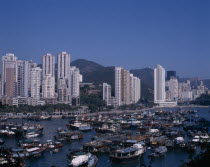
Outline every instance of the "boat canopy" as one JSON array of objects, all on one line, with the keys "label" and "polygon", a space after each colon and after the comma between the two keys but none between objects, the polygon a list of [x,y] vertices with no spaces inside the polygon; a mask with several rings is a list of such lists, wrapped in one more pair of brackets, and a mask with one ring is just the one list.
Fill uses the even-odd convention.
[{"label": "boat canopy", "polygon": [[36,151],[40,149],[39,147],[36,147],[32,148],[25,150],[28,152],[32,152]]},{"label": "boat canopy", "polygon": [[126,153],[133,152],[137,151],[137,149],[132,147],[128,148],[127,148],[115,151],[118,153]]}]

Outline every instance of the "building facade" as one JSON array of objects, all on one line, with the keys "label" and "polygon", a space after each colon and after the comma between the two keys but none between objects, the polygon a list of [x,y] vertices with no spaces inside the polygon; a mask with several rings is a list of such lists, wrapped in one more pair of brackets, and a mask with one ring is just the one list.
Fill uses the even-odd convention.
[{"label": "building facade", "polygon": [[69,71],[70,76],[70,80],[69,84],[71,89],[70,91],[71,93],[71,97],[74,98],[79,98],[80,94],[80,87],[81,77],[80,70],[78,68],[74,67],[70,67],[70,73]]},{"label": "building facade", "polygon": [[43,69],[42,73],[44,79],[45,76],[50,76],[54,77],[55,75],[55,57],[52,55],[48,53],[44,55],[43,54],[42,61],[42,71]]},{"label": "building facade", "polygon": [[39,67],[34,67],[36,68],[32,68],[31,71],[31,96],[33,99],[40,100],[41,95],[40,97],[41,80],[42,69]]},{"label": "building facade", "polygon": [[165,90],[165,70],[161,65],[157,65],[157,66],[154,70],[154,103],[161,103],[165,102],[165,93],[166,95]]},{"label": "building facade", "polygon": [[103,100],[105,101],[107,106],[111,106],[112,105],[111,96],[111,86],[109,84],[105,83],[103,83]]},{"label": "building facade", "polygon": [[179,92],[178,85],[178,80],[175,78],[171,78],[170,80],[166,82],[166,87],[167,91],[166,95],[167,93],[166,100],[169,101],[178,101]]},{"label": "building facade", "polygon": [[140,98],[141,91],[140,84],[140,80],[138,77],[134,77],[132,73],[131,75],[129,71],[124,69],[121,67],[116,67],[115,70],[115,94],[116,102],[117,106],[126,105],[132,104],[138,102]]},{"label": "building facade", "polygon": [[28,97],[29,95],[29,66],[28,61],[19,61],[21,60],[17,61],[18,74],[17,81],[17,96],[20,97]]},{"label": "building facade", "polygon": [[58,54],[58,59],[57,61],[58,65],[57,82],[58,82],[57,84],[58,102],[61,103],[70,104],[71,102],[71,96],[70,98],[71,92],[69,91],[71,91],[69,83],[70,83],[70,73],[69,75],[70,69],[70,54],[69,54],[66,52],[62,52]]},{"label": "building facade", "polygon": [[1,92],[2,90],[2,96],[15,97],[17,97],[17,83],[18,73],[17,62],[17,58],[14,54],[10,53],[9,53],[4,56],[2,56],[2,87]]},{"label": "building facade", "polygon": [[115,70],[115,96],[116,100],[115,98],[116,104],[117,106],[121,106],[122,105],[121,94],[122,94],[121,91],[122,88],[121,87],[122,73],[122,67],[116,67]]},{"label": "building facade", "polygon": [[29,61],[28,64],[28,72],[29,70],[28,75],[28,90],[29,98],[31,95],[31,71],[32,69],[37,67],[37,63],[33,62],[34,61]]},{"label": "building facade", "polygon": [[55,57],[52,55],[48,53],[48,54],[43,55],[42,60],[43,64],[42,75],[42,97],[45,99],[51,99],[55,97]]},{"label": "building facade", "polygon": [[45,76],[42,81],[42,97],[45,99],[50,99],[55,98],[55,77],[52,77],[52,76],[48,74],[48,75]]}]

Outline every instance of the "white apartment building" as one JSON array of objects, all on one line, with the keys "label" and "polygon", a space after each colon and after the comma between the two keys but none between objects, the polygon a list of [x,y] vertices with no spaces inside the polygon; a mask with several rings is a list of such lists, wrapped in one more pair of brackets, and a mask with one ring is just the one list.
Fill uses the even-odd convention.
[{"label": "white apartment building", "polygon": [[50,99],[55,97],[55,57],[52,55],[48,53],[48,54],[43,55],[42,59],[43,65],[42,75],[43,79],[42,82],[42,97],[46,99]]},{"label": "white apartment building", "polygon": [[134,99],[133,103],[137,103],[141,98],[141,81],[138,77],[134,77],[134,92],[133,90],[134,95]]},{"label": "white apartment building", "polygon": [[[57,60],[58,66],[58,71],[57,78],[58,76],[57,82],[58,82],[57,86],[58,94],[58,102],[60,103],[64,103],[66,104],[71,103],[71,91],[70,93],[71,89],[69,84],[70,82],[70,73],[69,75],[70,69],[70,54],[69,54],[66,52],[62,52],[58,54],[58,62]],[[62,96],[64,97],[61,97]]]},{"label": "white apartment building", "polygon": [[70,61],[70,54],[69,54],[66,52],[62,52],[58,54],[58,62],[57,60],[58,66],[58,79],[61,78],[67,78],[69,77]]},{"label": "white apartment building", "polygon": [[65,78],[60,78],[58,81],[58,86],[59,84],[58,91],[58,103],[69,104],[69,97],[68,86],[67,88],[68,84],[68,80]]},{"label": "white apartment building", "polygon": [[113,105],[112,104],[111,99],[111,86],[109,84],[105,83],[103,83],[103,100],[106,101],[106,105],[109,106]]},{"label": "white apartment building", "polygon": [[46,75],[50,76],[49,75],[54,77],[55,75],[55,57],[52,55],[48,53],[44,55],[43,54],[42,61],[42,69],[43,71],[42,70],[43,79]]},{"label": "white apartment building", "polygon": [[42,97],[45,99],[50,99],[55,97],[55,77],[52,77],[52,76],[48,74],[43,78],[42,83]]},{"label": "white apartment building", "polygon": [[115,94],[116,102],[117,106],[121,106],[122,105],[121,96],[121,88],[122,90],[121,85],[122,75],[121,70],[122,72],[122,67],[115,67]]},{"label": "white apartment building", "polygon": [[130,74],[130,97],[131,103],[136,103],[140,100],[141,96],[141,85],[140,80],[137,76],[136,78],[133,74]]},{"label": "white apartment building", "polygon": [[161,103],[165,102],[165,94],[166,96],[165,87],[165,70],[161,65],[157,65],[157,66],[154,70],[154,103]]},{"label": "white apartment building", "polygon": [[167,93],[165,94],[167,94],[166,99],[168,101],[177,101],[178,99],[179,93],[178,84],[178,80],[175,78],[171,78],[170,80],[166,82]]},{"label": "white apartment building", "polygon": [[70,88],[71,98],[79,98],[80,94],[80,85],[81,77],[80,70],[78,68],[74,67],[70,67],[70,73],[69,71],[70,77],[69,84]]},{"label": "white apartment building", "polygon": [[31,97],[37,100],[41,99],[40,98],[40,94],[41,80],[41,75],[42,69],[39,67],[34,67],[36,68],[32,68],[31,71]]},{"label": "white apartment building", "polygon": [[29,80],[29,66],[28,61],[19,61],[21,60],[17,61],[18,74],[17,79],[17,96],[20,97],[28,97],[29,95],[28,88],[29,90],[29,84],[28,86]]},{"label": "white apartment building", "polygon": [[28,72],[29,70],[28,75],[28,93],[30,97],[31,95],[31,72],[32,68],[36,68],[37,67],[37,63],[33,62],[34,61],[29,61],[28,64]]},{"label": "white apartment building", "polygon": [[192,100],[192,95],[191,82],[189,80],[185,83],[186,82],[180,83],[179,84],[179,99],[182,100]]}]

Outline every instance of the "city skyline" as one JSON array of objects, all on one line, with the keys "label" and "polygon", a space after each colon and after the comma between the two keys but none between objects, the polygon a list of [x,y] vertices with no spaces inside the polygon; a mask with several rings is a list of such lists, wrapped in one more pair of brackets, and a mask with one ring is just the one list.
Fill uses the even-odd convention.
[{"label": "city skyline", "polygon": [[[210,61],[209,39],[209,2],[205,0],[201,2],[188,0],[184,1],[167,1],[163,0],[159,1],[132,1],[132,3],[127,1],[113,1],[99,2],[92,0],[84,3],[69,1],[52,1],[47,0],[43,1],[29,2],[24,0],[20,3],[17,1],[7,1],[1,2],[0,9],[0,17],[2,21],[0,34],[1,38],[0,54],[4,55],[9,52],[14,53],[22,60],[32,60],[41,64],[41,55],[49,52],[54,55],[62,51],[65,51],[73,55],[73,61],[80,58],[90,60],[106,66],[122,66],[128,69],[140,69],[146,67],[154,68],[159,63],[169,70],[176,70],[179,75],[185,77],[195,77],[210,78],[208,61]],[[195,68],[198,62],[203,64],[199,68]]]},{"label": "city skyline", "polygon": [[[57,54],[63,52],[67,52],[65,51],[59,51],[61,52],[50,54],[52,53],[47,52],[42,54],[42,55],[40,55],[41,62],[38,62],[31,59],[20,59],[20,56],[16,55],[15,53],[7,52],[4,54],[0,56],[2,57],[7,54],[13,54],[17,56],[18,58],[18,60],[25,61],[29,61],[36,62],[38,66],[39,65],[43,65],[42,58],[43,55],[47,55],[47,54],[54,55],[56,58],[57,56]],[[174,71],[178,74],[176,75],[181,78],[186,78],[184,79],[189,78],[189,79],[192,78],[198,78],[202,80],[203,79],[210,79],[210,75],[209,77],[205,77],[193,75],[191,76],[187,76],[183,74],[184,75],[178,75],[181,74],[177,72],[178,71],[175,67],[175,69],[170,69],[169,67],[166,72]],[[103,66],[106,67],[116,67],[118,66],[115,66],[110,63],[111,64],[106,66],[102,64],[104,63],[100,63],[89,59],[84,59],[85,60],[90,61]],[[153,66],[155,67],[146,66],[141,68],[135,68],[137,69],[131,68],[132,69],[126,68],[130,71],[139,69],[150,68],[154,70],[156,67],[158,63],[157,64]],[[73,58],[72,60],[71,58],[70,64],[75,61],[81,59],[82,59],[84,58],[79,58],[77,59]],[[57,63],[57,58],[55,60],[55,66]],[[118,67],[123,67],[125,66],[119,65]],[[3,65],[0,65],[1,69],[2,68],[1,66]],[[167,77],[167,74],[164,75]],[[0,70],[0,74],[2,73]],[[165,67],[164,64],[163,66]]]}]

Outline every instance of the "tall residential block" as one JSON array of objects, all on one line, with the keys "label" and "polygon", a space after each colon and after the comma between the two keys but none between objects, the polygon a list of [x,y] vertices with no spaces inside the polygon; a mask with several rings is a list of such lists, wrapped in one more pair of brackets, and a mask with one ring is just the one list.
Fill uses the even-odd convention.
[{"label": "tall residential block", "polygon": [[61,78],[67,78],[69,77],[70,61],[70,54],[69,54],[66,52],[62,52],[58,54],[58,61],[57,59],[58,67],[58,79]]},{"label": "tall residential block", "polygon": [[17,61],[17,57],[13,54],[9,53],[4,56],[2,56],[2,89],[2,96],[15,97],[17,96],[17,82],[18,74]]},{"label": "tall residential block", "polygon": [[134,77],[132,73],[131,75],[129,71],[124,69],[121,67],[116,67],[115,70],[115,91],[116,105],[119,106],[123,105],[127,105],[138,102],[138,101],[140,98],[140,79],[136,77]]},{"label": "tall residential block", "polygon": [[52,75],[47,74],[42,80],[42,97],[45,99],[50,99],[55,98],[55,77],[50,76]]},{"label": "tall residential block", "polygon": [[116,67],[115,70],[115,92],[116,104],[117,106],[121,106],[122,104],[121,95],[122,93],[121,94],[121,89],[122,81],[121,83],[122,77],[122,72],[121,74],[122,70],[122,67]]},{"label": "tall residential block", "polygon": [[82,75],[80,74],[80,70],[78,68],[74,67],[70,67],[70,73],[69,71],[70,76],[69,79],[70,95],[70,100],[72,105],[79,105],[80,103],[80,83],[82,80]]},{"label": "tall residential block", "polygon": [[55,97],[55,57],[52,55],[48,53],[48,54],[43,55],[42,60],[43,65],[42,68],[43,68],[42,71],[42,97],[46,99],[50,99]]},{"label": "tall residential block", "polygon": [[166,98],[167,101],[177,101],[178,99],[179,92],[178,85],[178,80],[175,78],[171,78],[170,80],[166,82],[167,95]]},{"label": "tall residential block", "polygon": [[133,74],[130,74],[130,97],[131,103],[136,103],[140,100],[141,96],[141,83],[139,78],[134,76]]},{"label": "tall residential block", "polygon": [[30,97],[31,95],[31,71],[32,69],[37,67],[37,63],[33,62],[34,61],[29,61],[28,64],[28,72],[29,70],[28,75],[28,93]]},{"label": "tall residential block", "polygon": [[67,88],[68,84],[68,80],[65,78],[61,78],[58,80],[58,84],[59,86],[57,91],[58,95],[58,103],[68,104],[70,103],[69,98],[68,86]]},{"label": "tall residential block", "polygon": [[103,83],[103,100],[105,101],[107,106],[111,106],[112,105],[111,102],[111,86],[109,84],[105,83]]},{"label": "tall residential block", "polygon": [[141,81],[138,77],[134,77],[134,89],[133,90],[135,91],[131,91],[134,93],[134,101],[131,102],[133,103],[137,103],[141,98]]},{"label": "tall residential block", "polygon": [[39,67],[34,67],[36,68],[32,68],[31,71],[31,96],[33,99],[40,100],[41,95],[40,97],[41,80],[42,69]]},{"label": "tall residential block", "polygon": [[18,74],[17,81],[17,96],[22,97],[28,97],[29,95],[29,65],[28,61],[19,61],[21,60],[17,61]]},{"label": "tall residential block", "polygon": [[122,74],[121,81],[121,94],[122,92],[121,97],[121,99],[123,103],[124,104],[128,105],[131,104],[130,95],[131,92],[130,87],[130,72],[127,70],[122,69],[121,74]]},{"label": "tall residential block", "polygon": [[191,83],[188,79],[187,82],[179,83],[179,99],[182,100],[192,100],[193,97],[191,96],[193,96],[192,93]]},{"label": "tall residential block", "polygon": [[157,65],[157,66],[154,70],[154,102],[157,103],[161,103],[165,102],[165,93],[166,95],[165,88],[165,70],[161,65]]},{"label": "tall residential block", "polygon": [[[57,58],[58,67],[57,80],[58,84],[57,84],[58,102],[61,103],[71,103],[71,97],[70,99],[71,92],[69,91],[71,91],[69,83],[70,77],[70,73],[69,75],[70,69],[70,54],[69,54],[66,52],[62,52],[58,54],[58,60]],[[62,96],[64,97],[61,97]]]},{"label": "tall residential block", "polygon": [[80,70],[78,68],[74,67],[70,67],[70,73],[69,71],[70,75],[70,80],[69,84],[71,89],[70,91],[71,93],[71,97],[75,98],[79,98],[80,94],[80,85],[81,77]]},{"label": "tall residential block", "polygon": [[43,54],[42,61],[42,69],[43,79],[46,75],[50,76],[49,75],[53,77],[55,76],[55,57],[52,55],[48,53],[44,55]]}]

